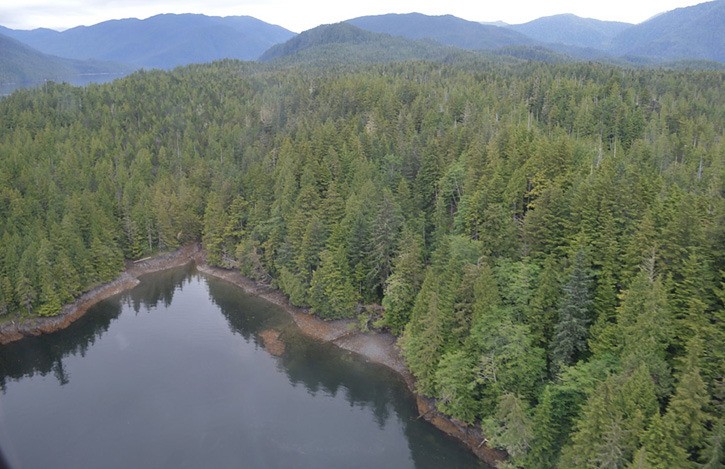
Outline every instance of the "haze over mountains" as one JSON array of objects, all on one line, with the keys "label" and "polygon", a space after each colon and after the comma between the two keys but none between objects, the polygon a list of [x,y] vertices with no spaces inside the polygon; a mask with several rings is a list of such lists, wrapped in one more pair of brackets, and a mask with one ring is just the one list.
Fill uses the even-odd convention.
[{"label": "haze over mountains", "polygon": [[365,30],[404,37],[415,40],[428,39],[443,44],[470,50],[490,50],[508,46],[529,45],[534,45],[536,41],[513,30],[466,20],[449,15],[439,16],[428,16],[418,13],[394,14],[360,17],[346,21]]},{"label": "haze over mountains", "polygon": [[128,73],[131,69],[124,65],[93,60],[77,60],[58,57],[42,53],[16,40],[0,34],[0,85],[7,83],[21,83],[40,82],[44,80],[65,81],[76,79],[83,82],[83,77],[104,77],[113,78]]},{"label": "haze over mountains", "polygon": [[643,23],[624,30],[612,39],[611,49],[621,55],[652,57],[668,59],[694,58],[725,62],[725,0],[720,0],[690,7],[677,9],[657,16]]},{"label": "haze over mountains", "polygon": [[131,65],[137,68],[161,68],[166,69],[197,62],[207,62],[227,58],[245,60],[254,60],[270,47],[293,37],[294,33],[285,29],[248,16],[216,17],[193,14],[163,14],[143,20],[133,19],[113,20],[86,27],[82,26],[59,32],[44,29],[28,31],[0,30],[3,33],[45,53],[79,60],[93,59],[117,62]]},{"label": "haze over mountains", "polygon": [[[133,19],[111,20],[91,26],[81,26],[60,32],[47,29],[17,30],[0,27],[0,33],[21,42],[2,40],[0,54],[0,80],[54,80],[90,69],[103,73],[121,69],[158,68],[167,69],[182,65],[225,59],[329,63],[335,60],[368,62],[398,60],[441,60],[468,51],[486,51],[532,60],[596,60],[649,64],[670,61],[712,61],[725,63],[725,0],[719,0],[664,13],[637,25],[583,18],[568,14],[552,16],[517,25],[497,25],[478,23],[451,16],[429,16],[418,13],[365,16],[345,21],[350,27],[336,25],[314,28],[299,35],[283,28],[248,16],[216,17],[194,14],[164,14],[143,20]],[[295,59],[290,57],[296,54],[303,54]]]},{"label": "haze over mountains", "polygon": [[522,34],[533,40],[545,43],[561,44],[603,50],[607,50],[616,36],[634,25],[627,23],[608,21],[602,21],[594,19],[582,18],[572,14],[562,14],[537,19],[523,24],[513,25],[506,25],[505,27]]}]

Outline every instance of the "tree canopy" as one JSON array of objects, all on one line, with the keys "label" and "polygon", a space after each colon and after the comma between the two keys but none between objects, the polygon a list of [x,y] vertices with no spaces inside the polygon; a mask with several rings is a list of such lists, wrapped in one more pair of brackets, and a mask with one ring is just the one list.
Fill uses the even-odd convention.
[{"label": "tree canopy", "polygon": [[140,72],[112,83],[81,88],[49,83],[37,90],[21,90],[0,101],[0,312],[5,317],[57,314],[61,306],[97,284],[109,281],[123,269],[123,261],[202,240],[211,264],[240,269],[245,275],[280,288],[293,301],[327,319],[371,314],[372,324],[400,335],[403,354],[417,381],[418,391],[437,400],[441,409],[463,422],[484,427],[492,443],[508,451],[511,465],[525,467],[716,467],[722,463],[725,269],[725,73],[708,71],[631,70],[595,64],[403,63],[334,69],[285,68],[226,61],[163,72]]}]

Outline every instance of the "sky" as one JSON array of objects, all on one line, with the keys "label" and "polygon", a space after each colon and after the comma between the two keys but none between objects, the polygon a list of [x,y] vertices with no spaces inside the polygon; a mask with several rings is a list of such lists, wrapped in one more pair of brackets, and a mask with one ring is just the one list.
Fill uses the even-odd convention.
[{"label": "sky", "polygon": [[361,16],[382,14],[419,12],[430,15],[451,14],[468,20],[486,22],[502,21],[512,24],[523,23],[540,17],[563,13],[572,13],[582,17],[635,23],[639,23],[657,14],[677,8],[703,3],[703,0],[528,0],[345,0],[0,0],[0,25],[15,29],[31,29],[41,27],[61,30],[80,25],[90,25],[111,19],[132,18],[142,19],[162,13],[201,13],[212,16],[246,15],[299,32],[322,24],[333,23]]}]

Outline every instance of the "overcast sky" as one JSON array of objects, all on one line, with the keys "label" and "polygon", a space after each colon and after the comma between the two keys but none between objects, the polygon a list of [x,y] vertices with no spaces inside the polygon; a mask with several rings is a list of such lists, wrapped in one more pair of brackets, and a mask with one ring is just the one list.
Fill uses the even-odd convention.
[{"label": "overcast sky", "polygon": [[162,13],[202,13],[215,16],[247,15],[299,32],[321,24],[337,22],[365,15],[418,12],[431,15],[451,14],[471,21],[504,21],[511,24],[523,23],[540,17],[563,13],[573,13],[582,17],[638,23],[662,12],[703,2],[699,0],[506,0],[300,0],[0,0],[0,25],[16,29],[29,29],[44,27],[61,30],[80,25],[89,25],[111,19],[130,18],[145,18]]}]

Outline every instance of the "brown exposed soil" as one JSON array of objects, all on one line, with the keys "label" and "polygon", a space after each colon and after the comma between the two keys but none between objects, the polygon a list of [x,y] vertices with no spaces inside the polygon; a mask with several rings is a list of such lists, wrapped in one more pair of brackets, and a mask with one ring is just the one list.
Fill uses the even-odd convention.
[{"label": "brown exposed soil", "polygon": [[285,344],[280,338],[280,331],[273,329],[268,329],[258,333],[261,339],[264,347],[266,351],[275,356],[280,356],[284,354],[285,350]]}]

